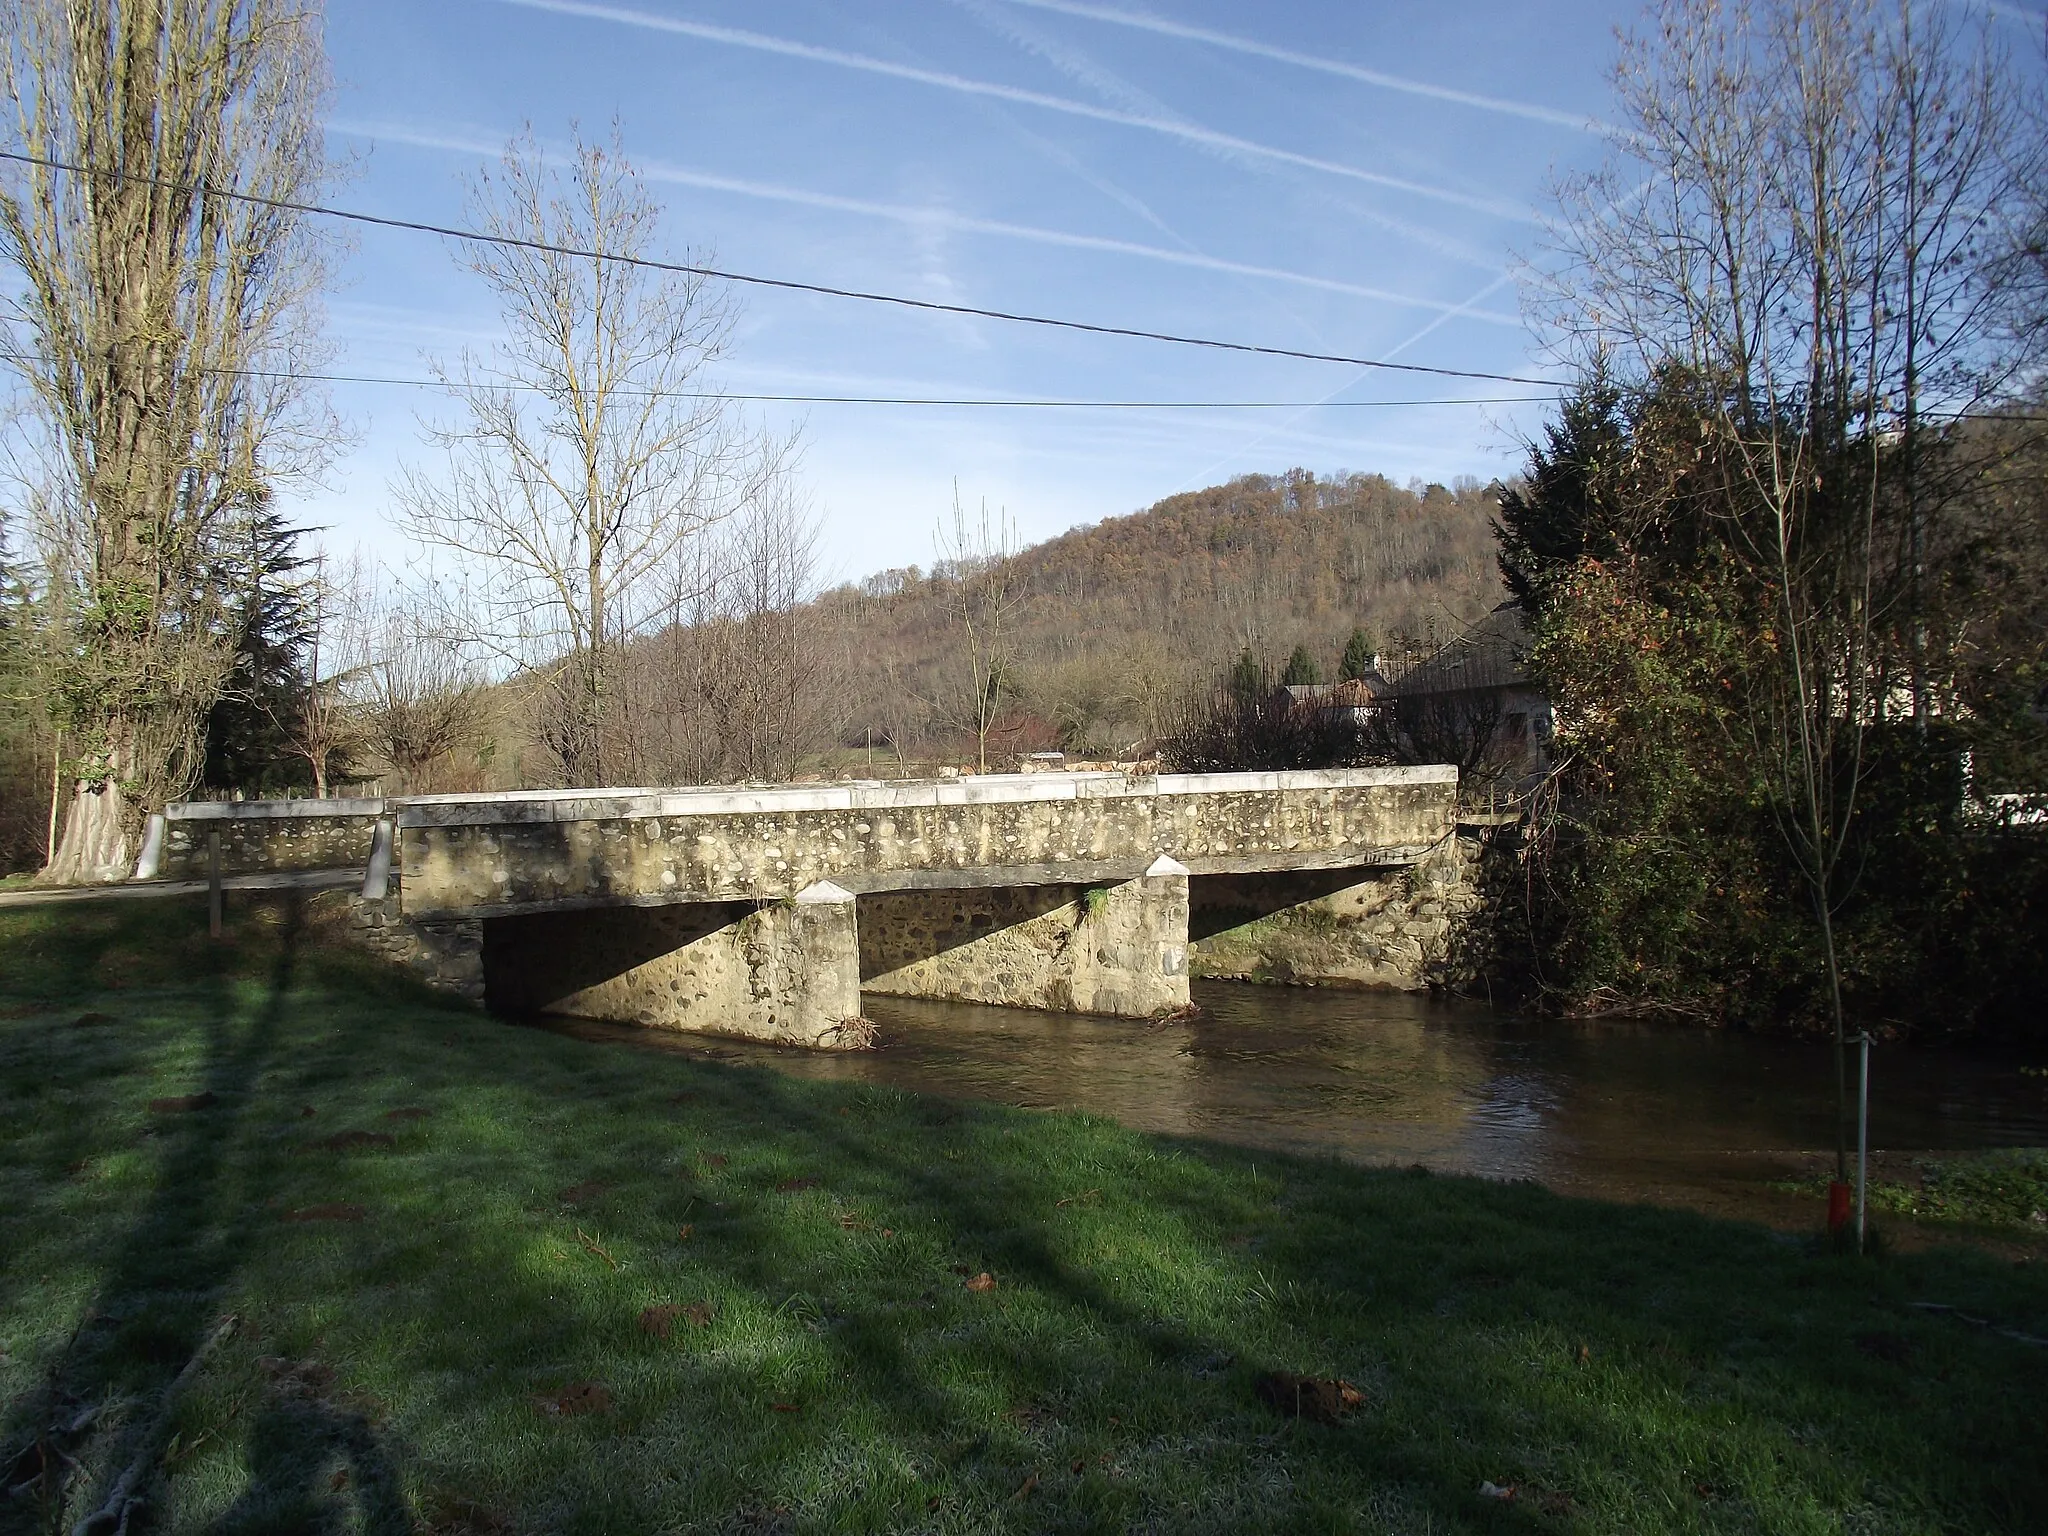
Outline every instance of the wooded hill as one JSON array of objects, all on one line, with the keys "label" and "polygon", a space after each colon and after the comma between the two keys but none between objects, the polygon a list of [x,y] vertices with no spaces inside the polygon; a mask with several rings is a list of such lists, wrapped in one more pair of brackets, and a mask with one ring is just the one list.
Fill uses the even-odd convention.
[{"label": "wooded hill", "polygon": [[[1010,593],[1003,744],[1010,751],[1056,746],[1088,753],[1114,751],[1155,732],[1159,702],[1227,669],[1245,648],[1275,671],[1301,645],[1330,677],[1355,626],[1390,653],[1432,646],[1492,608],[1503,596],[1490,525],[1497,501],[1478,481],[1403,487],[1375,474],[1323,481],[1299,469],[1283,476],[1256,475],[1168,498],[1141,512],[1079,527],[1003,561]],[[942,563],[937,570],[895,569],[825,592],[814,604],[818,617],[850,641],[846,716],[838,735],[847,745],[903,743],[908,752],[945,741],[973,690],[964,662],[960,567]]]}]

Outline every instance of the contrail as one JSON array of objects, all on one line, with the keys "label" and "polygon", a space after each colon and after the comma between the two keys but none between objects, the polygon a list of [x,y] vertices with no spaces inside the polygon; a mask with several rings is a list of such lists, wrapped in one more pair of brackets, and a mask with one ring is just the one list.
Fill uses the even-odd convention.
[{"label": "contrail", "polygon": [[[958,5],[999,36],[1041,58],[1080,83],[1091,87],[1123,109],[1146,115],[1175,117],[1170,108],[1084,55],[1056,43],[1008,18],[997,19],[1002,0],[953,0]],[[1312,194],[1349,214],[1456,261],[1490,271],[1498,265],[1495,257],[1479,254],[1455,238],[1392,215],[1379,208],[1359,204],[1320,186],[1313,186]],[[1038,148],[1129,208],[1132,204],[1121,191],[1104,186],[1067,151],[1022,128],[1007,114],[1003,120]],[[1131,210],[1184,247],[1195,248],[1186,238],[1163,223],[1150,209],[1140,204]],[[1246,166],[1248,156],[1218,153],[1218,157],[1234,165]],[[1250,162],[1270,175],[1279,169]]]},{"label": "contrail", "polygon": [[1597,134],[1610,131],[1596,118],[1518,101],[1459,90],[1258,42],[1247,38],[1182,23],[1148,13],[1132,12],[1069,0],[997,0],[1003,2],[1202,43],[1246,55],[1268,59],[1394,91],[1439,100]]},{"label": "contrail", "polygon": [[1270,146],[1201,127],[1038,92],[738,29],[669,17],[589,0],[498,0],[503,4],[652,30],[919,83],[954,92],[1003,100],[1077,117],[1124,126],[1341,177],[1461,207],[1506,220],[1528,223],[1535,221],[1527,207],[1432,186]]},{"label": "contrail", "polygon": [[[1235,262],[1195,252],[973,217],[942,209],[885,203],[690,170],[636,157],[633,164],[651,180],[795,205],[868,216],[914,226],[937,227],[1066,248],[1103,252],[1339,293],[1372,301],[1437,312],[1444,319],[1469,318],[1493,325],[1520,326],[1519,317],[1271,267]],[[501,153],[504,143],[401,126],[333,121],[330,130],[373,140],[381,139],[420,148],[494,157]]]}]

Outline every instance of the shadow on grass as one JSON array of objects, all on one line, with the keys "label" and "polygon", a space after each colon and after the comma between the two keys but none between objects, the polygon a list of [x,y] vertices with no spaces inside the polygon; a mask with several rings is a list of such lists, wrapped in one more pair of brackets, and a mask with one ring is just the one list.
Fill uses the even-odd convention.
[{"label": "shadow on grass", "polygon": [[[273,1065],[286,1029],[286,998],[299,970],[306,918],[305,901],[296,892],[282,899],[273,953],[254,1007],[237,995],[237,960],[200,936],[188,910],[56,914],[73,925],[31,977],[46,1002],[91,995],[108,982],[107,963],[138,958],[159,982],[169,978],[157,961],[167,946],[199,978],[180,989],[192,1063],[172,1098],[197,1101],[187,1108],[151,1108],[137,1141],[155,1155],[150,1191],[123,1232],[106,1234],[96,1287],[78,1311],[68,1341],[29,1391],[13,1397],[0,1420],[0,1442],[13,1462],[23,1446],[48,1447],[56,1432],[94,1407],[96,1439],[73,1478],[41,1477],[30,1508],[19,1494],[0,1504],[0,1529],[68,1529],[69,1517],[104,1507],[133,1459],[148,1455],[153,1471],[134,1492],[152,1487],[159,1405],[165,1390],[233,1306],[238,1275],[265,1234],[275,1152],[262,1145],[260,1080]],[[393,1511],[363,1529],[396,1532],[410,1529],[389,1465],[364,1423],[314,1403],[288,1401],[266,1405],[251,1441],[252,1488],[294,1480],[303,1462],[331,1460],[329,1442],[346,1450],[370,1511]],[[67,1045],[94,1036],[96,1077],[101,1083],[147,1069],[138,1020],[95,1015],[68,1027]],[[36,1160],[62,1159],[67,1173],[84,1161],[73,1156],[106,1137],[90,1114],[64,1116]],[[161,995],[117,995],[106,1004],[132,1015],[159,1007]],[[54,1467],[46,1448],[37,1462]]]},{"label": "shadow on grass", "polygon": [[[150,1184],[103,1249],[89,1296],[43,1331],[84,1323],[49,1375],[64,1403],[157,1391],[223,1309],[242,1310],[262,1336],[223,1348],[180,1413],[165,1524],[190,1531],[405,1530],[417,1509],[432,1530],[892,1529],[2025,1530],[2048,1497],[2035,1437],[2048,1405],[2041,1360],[1907,1304],[1940,1299],[2029,1328],[2048,1322],[2048,1292],[2036,1274],[1952,1253],[1861,1267],[1738,1225],[1492,1185],[1136,1136],[1089,1117],[994,1109],[583,1042],[490,1022],[307,948],[295,910],[253,998],[228,967],[153,996],[107,1048],[134,1062],[183,1042],[192,1075],[217,1101],[166,1131]],[[5,1176],[56,1190],[56,1170],[127,1122],[97,1100],[5,1150]],[[1336,1428],[1278,1418],[1254,1389],[1269,1368],[1345,1377],[1365,1389],[1366,1408]],[[87,1239],[55,1226],[53,1193],[32,1218],[36,1263],[55,1263]],[[643,1309],[694,1303],[705,1324],[644,1331]],[[50,1416],[48,1397],[10,1405],[9,1444]],[[361,1221],[285,1223],[281,1214],[345,1201]],[[1513,1502],[1479,1498],[1482,1481],[1517,1488]],[[120,1079],[129,1111],[151,1090]]]}]

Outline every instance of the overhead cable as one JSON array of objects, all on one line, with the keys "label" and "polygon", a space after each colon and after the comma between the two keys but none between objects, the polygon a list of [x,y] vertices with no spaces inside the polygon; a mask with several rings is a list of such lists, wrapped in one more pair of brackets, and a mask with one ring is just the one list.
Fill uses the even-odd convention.
[{"label": "overhead cable", "polygon": [[124,171],[95,169],[51,158],[0,150],[0,159],[83,176],[90,175],[210,196],[261,207],[332,218],[369,226],[424,233],[457,240],[617,264],[732,283],[894,306],[906,309],[1192,347],[1422,375],[1555,388],[1557,381],[1526,376],[1363,358],[993,309],[739,272],[728,269],[612,253],[528,238],[495,234],[323,205],[263,196]]}]

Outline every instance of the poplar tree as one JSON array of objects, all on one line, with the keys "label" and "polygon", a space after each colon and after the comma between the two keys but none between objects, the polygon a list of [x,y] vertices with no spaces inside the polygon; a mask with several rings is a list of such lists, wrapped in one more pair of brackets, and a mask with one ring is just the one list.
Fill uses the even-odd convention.
[{"label": "poplar tree", "polygon": [[308,373],[319,358],[317,297],[327,276],[322,246],[297,206],[317,200],[328,171],[321,125],[327,84],[317,0],[0,0],[0,81],[13,110],[0,128],[13,159],[0,163],[0,260],[17,279],[0,310],[7,360],[24,382],[41,448],[62,470],[39,543],[62,556],[50,574],[65,625],[45,693],[70,746],[72,791],[47,875],[67,881],[125,877],[147,815],[189,791],[203,769],[207,718],[233,666],[233,633],[210,575],[222,522],[239,506],[323,462],[337,434]]}]

